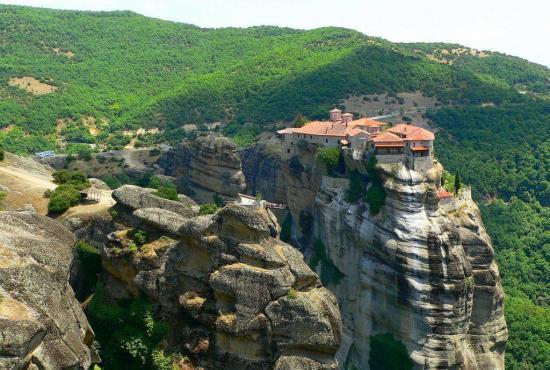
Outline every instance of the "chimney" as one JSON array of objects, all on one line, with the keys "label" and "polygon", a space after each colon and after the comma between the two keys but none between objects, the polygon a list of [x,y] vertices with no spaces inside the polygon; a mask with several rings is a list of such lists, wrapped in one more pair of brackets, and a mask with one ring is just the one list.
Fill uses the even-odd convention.
[{"label": "chimney", "polygon": [[349,113],[344,113],[342,116],[342,120],[346,125],[353,120],[353,114]]},{"label": "chimney", "polygon": [[330,120],[333,122],[337,122],[342,120],[342,111],[336,108],[334,108],[329,112],[330,114]]}]

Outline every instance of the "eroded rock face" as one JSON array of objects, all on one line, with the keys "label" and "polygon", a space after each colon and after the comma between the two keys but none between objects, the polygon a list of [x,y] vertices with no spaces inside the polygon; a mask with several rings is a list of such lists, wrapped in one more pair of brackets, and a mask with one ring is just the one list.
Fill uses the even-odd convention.
[{"label": "eroded rock face", "polygon": [[[144,294],[159,305],[161,314],[178,328],[171,341],[179,346],[179,350],[193,358],[196,364],[207,369],[291,369],[295,370],[318,369],[334,370],[339,367],[334,357],[341,343],[341,322],[337,302],[333,294],[322,286],[317,275],[304,263],[302,255],[294,248],[276,239],[279,229],[274,216],[268,210],[252,210],[232,203],[214,214],[185,219],[163,208],[127,208],[127,212],[133,215],[133,227],[142,222],[141,228],[153,228],[160,238],[146,244],[133,253],[124,248],[124,229],[110,235],[110,241],[103,249],[103,264],[118,289],[122,286],[129,295]],[[169,216],[174,222],[158,222],[158,217]]]},{"label": "eroded rock face", "polygon": [[[276,199],[288,203],[294,221],[292,238],[305,249],[308,256],[313,256],[311,245],[314,240],[322,240],[327,260],[318,263],[318,272],[328,263],[342,275],[327,286],[338,296],[344,326],[342,345],[338,354],[340,362],[362,369],[368,369],[370,338],[374,334],[388,332],[405,344],[417,369],[503,369],[507,331],[503,310],[503,292],[491,242],[484,229],[479,212],[468,191],[449,204],[440,204],[436,194],[441,174],[441,166],[437,165],[427,173],[412,172],[401,166],[381,166],[387,198],[379,214],[373,215],[367,204],[361,201],[350,204],[346,200],[347,183],[322,176],[327,174],[312,159],[311,153],[304,149],[304,155],[279,163],[271,163],[253,150],[244,153],[244,173],[255,175],[249,180],[261,193],[269,180],[260,178],[268,174],[272,184],[281,184],[286,187],[286,199]],[[365,173],[365,167],[348,152],[346,158],[347,167]],[[271,194],[279,194],[281,189],[271,189]],[[279,168],[281,173],[274,173],[273,168]]]},{"label": "eroded rock face", "polygon": [[236,146],[232,141],[224,137],[211,134],[207,136],[200,136],[190,143],[184,143],[164,154],[158,163],[165,171],[166,175],[175,177],[180,188],[194,199],[201,203],[212,203],[214,193],[226,198],[235,198],[246,190],[246,183],[241,168],[241,158]]},{"label": "eroded rock face", "polygon": [[92,361],[97,360],[96,354],[91,348],[94,335],[68,281],[76,240],[72,233],[57,221],[28,212],[0,212],[0,369],[88,369]]}]

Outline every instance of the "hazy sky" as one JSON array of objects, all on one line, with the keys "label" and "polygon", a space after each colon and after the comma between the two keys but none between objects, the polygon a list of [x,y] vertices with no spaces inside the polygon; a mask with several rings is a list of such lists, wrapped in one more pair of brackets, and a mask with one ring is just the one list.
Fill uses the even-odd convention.
[{"label": "hazy sky", "polygon": [[358,30],[372,36],[378,36],[394,41],[438,41],[453,42],[480,49],[494,50],[518,56],[550,66],[550,0],[331,0],[150,0],[96,0],[92,1],[76,0],[0,0],[0,3],[28,5],[53,8],[97,10],[127,9],[152,17],[194,24],[203,27],[219,27],[228,26],[243,27],[257,25],[275,25],[306,29],[324,26],[341,26]]}]

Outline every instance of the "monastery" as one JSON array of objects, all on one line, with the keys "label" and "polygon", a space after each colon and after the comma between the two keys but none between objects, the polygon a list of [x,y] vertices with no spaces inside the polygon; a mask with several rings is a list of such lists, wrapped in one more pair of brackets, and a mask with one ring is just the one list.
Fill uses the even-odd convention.
[{"label": "monastery", "polygon": [[434,134],[426,129],[409,124],[397,124],[391,127],[387,124],[367,118],[353,120],[353,114],[349,113],[342,114],[342,110],[336,109],[330,110],[330,121],[316,121],[310,122],[299,128],[288,128],[277,131],[278,136],[282,139],[283,152],[286,157],[290,157],[296,154],[300,145],[311,144],[322,147],[340,147],[346,150],[352,150],[355,158],[360,154],[367,158],[371,155],[375,155],[378,162],[383,164],[394,163],[401,163],[414,170],[426,170],[432,167],[433,161],[433,148]]}]

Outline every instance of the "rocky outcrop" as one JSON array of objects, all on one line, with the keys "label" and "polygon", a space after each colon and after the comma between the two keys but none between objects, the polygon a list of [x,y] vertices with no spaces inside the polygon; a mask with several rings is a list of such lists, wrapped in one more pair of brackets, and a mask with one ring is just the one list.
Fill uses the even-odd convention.
[{"label": "rocky outcrop", "polygon": [[341,322],[337,302],[333,294],[322,286],[317,275],[306,265],[301,254],[295,249],[277,239],[279,228],[271,212],[261,209],[250,209],[232,203],[213,214],[186,218],[160,206],[156,208],[134,208],[135,202],[124,202],[119,209],[128,213],[117,221],[132,216],[132,226],[149,230],[154,237],[136,251],[129,250],[128,229],[122,229],[112,233],[102,251],[103,265],[108,274],[109,288],[119,295],[121,287],[129,295],[145,295],[158,304],[160,313],[178,328],[170,342],[176,344],[177,350],[189,355],[197,365],[209,369],[253,369],[334,370],[339,368],[334,356],[341,343]]},{"label": "rocky outcrop", "polygon": [[94,335],[68,282],[76,239],[63,225],[56,221],[28,212],[0,212],[0,369],[88,369],[91,363],[98,360],[95,353],[91,348]]},{"label": "rocky outcrop", "polygon": [[224,137],[212,134],[207,136],[200,136],[190,143],[183,143],[163,155],[158,162],[159,166],[165,169],[165,174],[176,178],[179,188],[194,199],[201,203],[213,203],[213,194],[217,194],[225,198],[236,198],[240,192],[244,192],[246,187],[245,179],[241,169],[241,159],[237,148],[233,142]]},{"label": "rocky outcrop", "polygon": [[[347,180],[331,178],[315,160],[310,148],[303,148],[304,153],[287,161],[273,161],[274,154],[261,155],[262,145],[243,153],[244,171],[250,184],[262,193],[269,189],[269,194],[281,194],[281,189],[273,187],[276,183],[285,187],[286,197],[276,201],[288,203],[294,222],[292,233],[294,241],[304,249],[310,260],[315,260],[319,274],[327,276],[328,286],[339,299],[344,327],[343,341],[339,353],[340,363],[367,370],[371,335],[388,332],[405,344],[417,369],[503,369],[507,332],[503,309],[503,292],[491,242],[484,229],[478,209],[467,190],[448,204],[440,204],[436,194],[441,174],[441,166],[437,164],[430,172],[422,173],[394,165],[379,166],[386,195],[385,205],[378,214],[373,214],[365,201],[350,203],[346,201]],[[364,162],[346,151],[346,167],[365,173]],[[311,246],[317,241],[317,251]]]},{"label": "rocky outcrop", "polygon": [[134,185],[124,185],[113,192],[112,196],[120,205],[135,210],[142,208],[160,208],[175,213],[184,217],[193,217],[196,213],[196,203],[187,197],[183,197],[176,201],[162,198],[154,195],[155,189],[142,188]]}]

